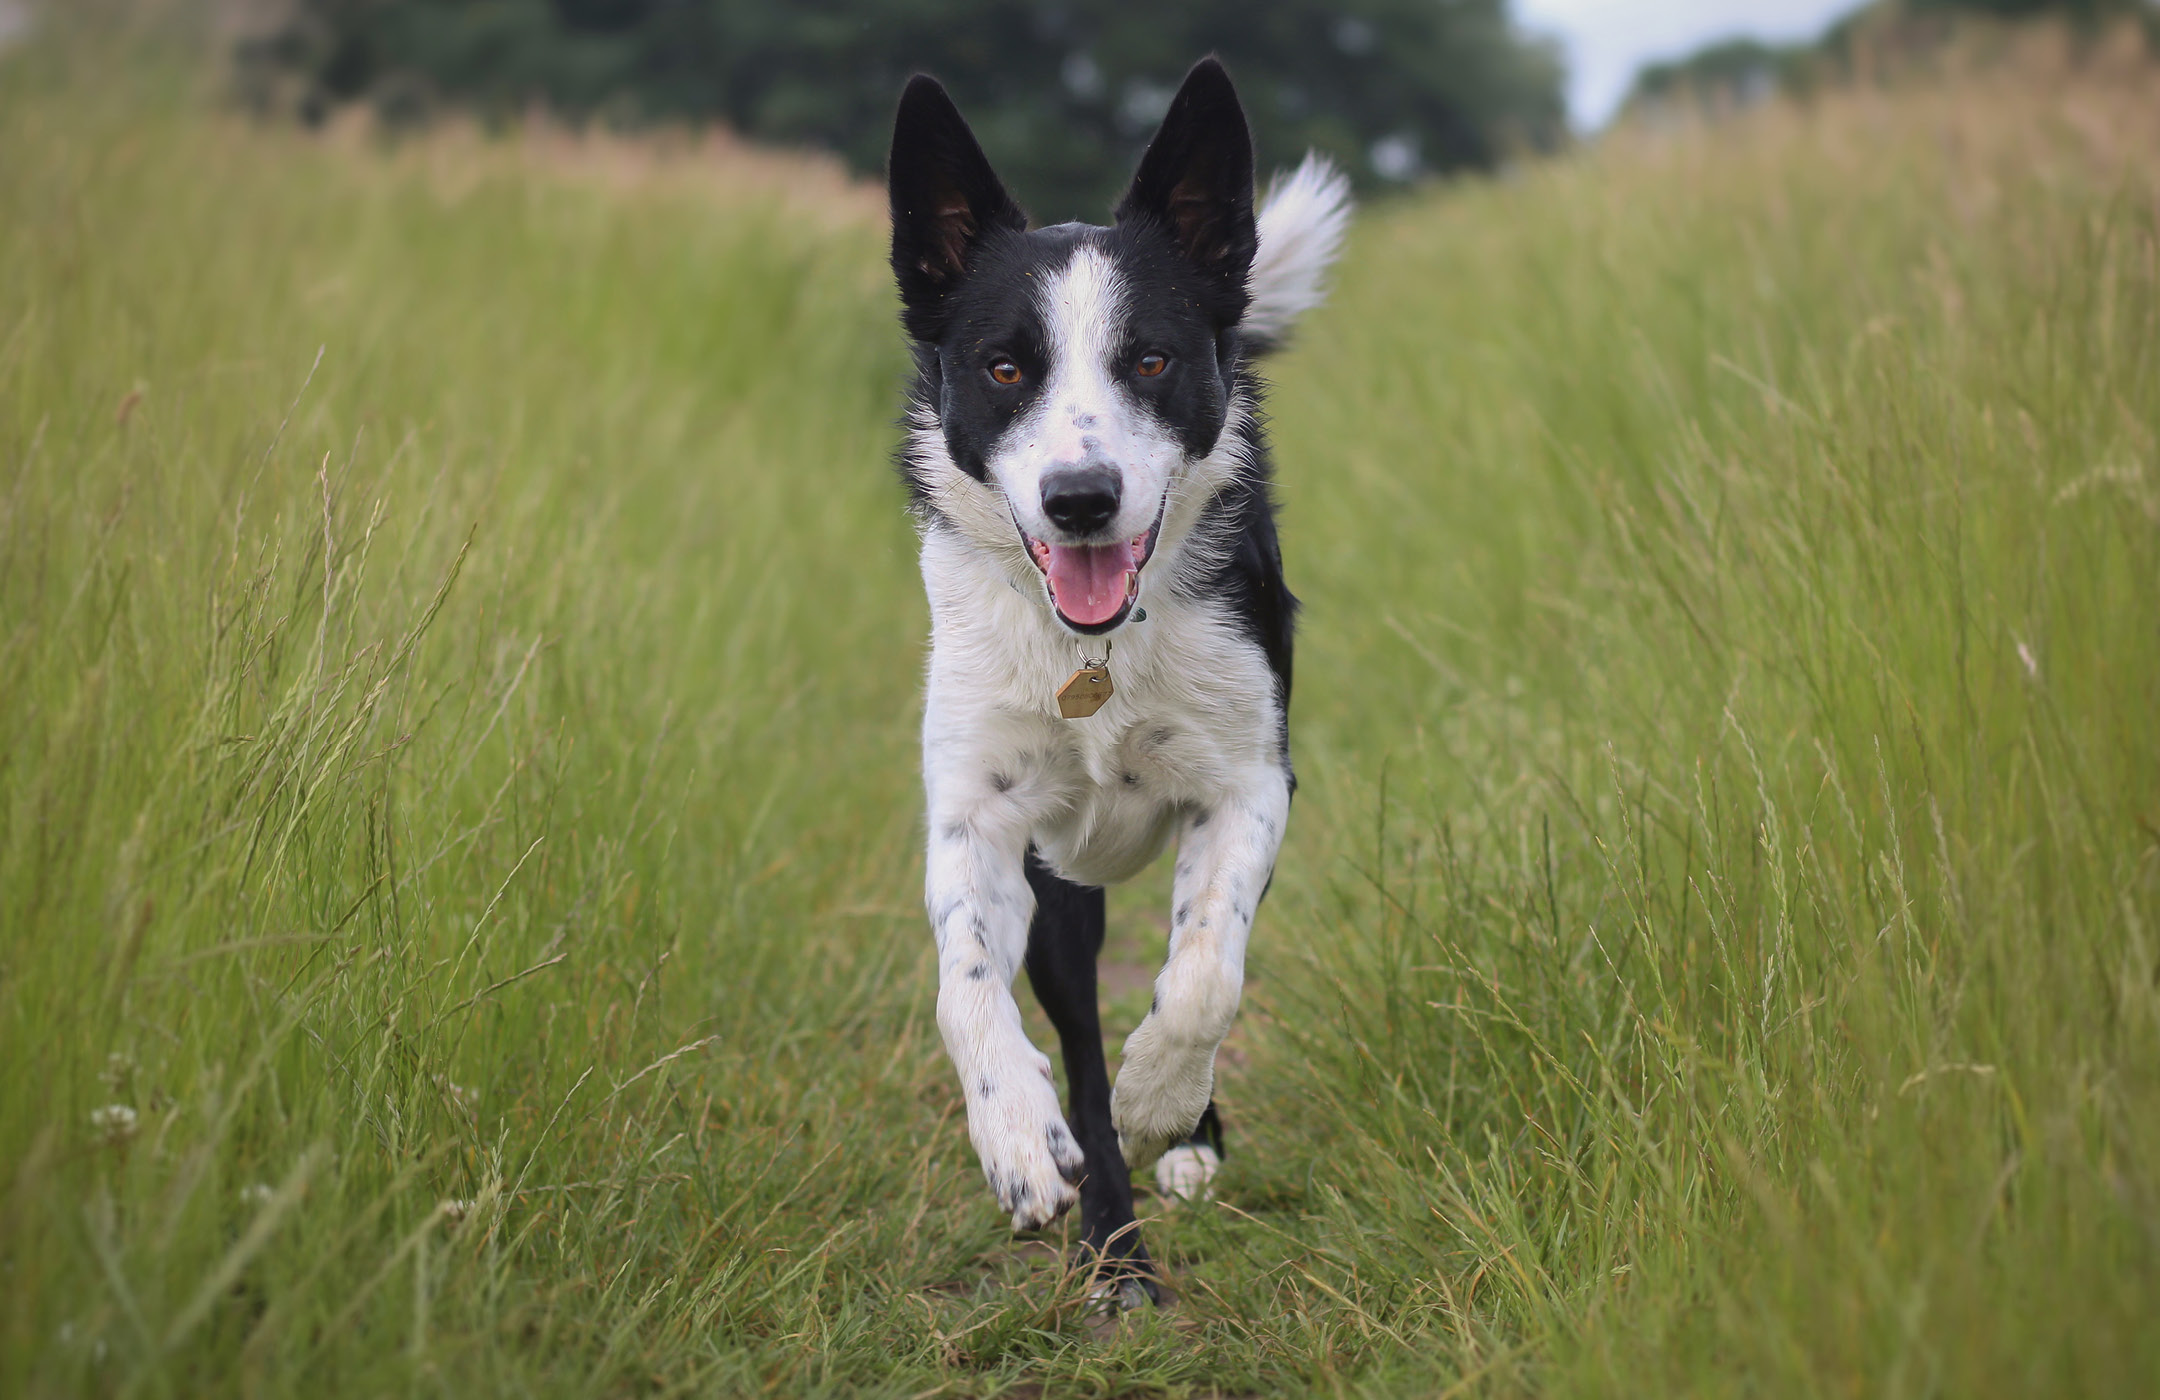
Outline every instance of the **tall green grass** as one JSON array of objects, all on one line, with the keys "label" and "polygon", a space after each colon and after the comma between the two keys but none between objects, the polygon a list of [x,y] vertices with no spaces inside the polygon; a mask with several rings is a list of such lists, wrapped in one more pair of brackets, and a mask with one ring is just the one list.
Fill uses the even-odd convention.
[{"label": "tall green grass", "polygon": [[[1329,307],[1272,371],[1292,583],[1307,598],[1293,734],[1303,786],[1221,1087],[1233,1152],[1211,1206],[1149,1209],[1177,1306],[1105,1324],[1048,1245],[1013,1245],[978,1180],[931,1018],[933,964],[919,911],[913,743],[924,621],[890,448],[899,372],[873,199],[681,153],[442,136],[394,148],[236,123],[185,67],[58,45],[0,62],[0,1390],[12,1394],[674,1393],[2143,1394],[2160,1366],[2160,482],[2160,181],[2147,91],[2031,78],[1770,113],[1725,133],[1638,140],[1368,214]],[[1113,1038],[1144,1010],[1161,889],[1113,901]]]}]

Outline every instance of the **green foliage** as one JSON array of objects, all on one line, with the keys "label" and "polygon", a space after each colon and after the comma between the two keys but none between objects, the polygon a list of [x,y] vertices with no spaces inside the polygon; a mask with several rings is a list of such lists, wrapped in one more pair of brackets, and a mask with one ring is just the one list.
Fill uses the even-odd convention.
[{"label": "green foliage", "polygon": [[1188,65],[1216,51],[1230,64],[1253,115],[1264,166],[1287,166],[1316,146],[1366,182],[1407,179],[1419,172],[1490,166],[1513,151],[1552,148],[1565,136],[1559,65],[1551,51],[1514,31],[1503,0],[1350,0],[1220,0],[1147,8],[1101,0],[1059,6],[976,0],[825,0],[817,4],[776,4],[769,0],[302,0],[293,26],[255,52],[259,61],[305,73],[314,106],[369,96],[393,115],[415,115],[446,99],[505,113],[537,100],[571,114],[605,113],[625,120],[718,119],[757,139],[837,150],[858,172],[881,172],[895,98],[910,73],[929,70],[946,81],[976,125],[991,156],[1039,216],[1102,219]]},{"label": "green foliage", "polygon": [[1680,59],[1646,64],[1638,73],[1628,97],[1629,105],[1724,96],[1741,105],[1752,105],[1790,87],[1814,51],[1813,46],[1772,44],[1747,38],[1716,42]]},{"label": "green foliage", "polygon": [[[1596,152],[1369,214],[1330,305],[1272,371],[1292,582],[1307,600],[1293,732],[1303,786],[1219,1088],[1234,1141],[1215,1204],[1146,1210],[1177,1308],[1105,1325],[1058,1266],[1065,1233],[1016,1247],[981,1185],[934,1028],[913,770],[924,615],[891,447],[900,357],[874,197],[617,147],[489,144],[449,131],[391,148],[217,118],[187,71],[46,46],[0,62],[0,1177],[0,1392],[10,1395],[1257,1394],[2143,1396],[2160,1367],[2160,723],[2160,188],[2153,85],[1908,93]],[[1141,1015],[1164,940],[1161,884],[1112,901],[1111,1043]]]},{"label": "green foliage", "polygon": [[1915,14],[1941,13],[1986,15],[2004,19],[2024,19],[2048,17],[2062,17],[2084,22],[2092,22],[2111,17],[2147,13],[2153,8],[2149,0],[1903,0],[1904,7]]},{"label": "green foliage", "polygon": [[2153,49],[2160,52],[2160,5],[2153,0],[1869,0],[1832,23],[1816,40],[1778,44],[1743,38],[1716,41],[1678,59],[1644,65],[1632,86],[1624,108],[1639,112],[1683,103],[1708,112],[1742,110],[1777,94],[1803,96],[1834,83],[1847,82],[1863,71],[1879,77],[1922,68],[1970,36],[1974,26],[2060,24],[2087,38],[2123,22],[2141,23]]}]

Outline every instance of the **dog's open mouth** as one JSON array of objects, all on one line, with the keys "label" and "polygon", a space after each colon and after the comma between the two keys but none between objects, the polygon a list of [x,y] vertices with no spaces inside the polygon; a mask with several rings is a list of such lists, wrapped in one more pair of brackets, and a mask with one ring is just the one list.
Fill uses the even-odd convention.
[{"label": "dog's open mouth", "polygon": [[1098,545],[1067,545],[1047,543],[1021,531],[1028,553],[1047,581],[1053,607],[1067,626],[1084,633],[1103,633],[1122,622],[1138,596],[1140,572],[1150,558],[1160,530],[1162,513],[1159,509],[1155,524],[1138,536],[1127,541]]}]

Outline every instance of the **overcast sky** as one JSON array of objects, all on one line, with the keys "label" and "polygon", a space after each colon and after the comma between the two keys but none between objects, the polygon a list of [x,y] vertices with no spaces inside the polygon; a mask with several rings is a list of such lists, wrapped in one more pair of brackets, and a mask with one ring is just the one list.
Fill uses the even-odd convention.
[{"label": "overcast sky", "polygon": [[1516,0],[1516,14],[1526,28],[1560,37],[1568,61],[1571,116],[1580,130],[1602,125],[1625,94],[1637,69],[1645,62],[1676,57],[1714,40],[1745,35],[1767,40],[1813,38],[1838,16],[1857,7],[1861,0]]}]

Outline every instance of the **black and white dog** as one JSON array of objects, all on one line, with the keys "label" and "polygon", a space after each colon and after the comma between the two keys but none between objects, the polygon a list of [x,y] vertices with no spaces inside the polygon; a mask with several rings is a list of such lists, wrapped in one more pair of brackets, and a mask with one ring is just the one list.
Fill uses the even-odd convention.
[{"label": "black and white dog", "polygon": [[[1202,1189],[1220,1150],[1211,1101],[1215,1055],[1239,1006],[1247,937],[1283,835],[1294,783],[1286,742],[1294,601],[1283,583],[1253,364],[1314,304],[1349,217],[1346,181],[1315,156],[1280,184],[1256,219],[1251,136],[1229,75],[1211,58],[1190,71],[1108,227],[1068,224],[1031,230],[942,86],[917,76],[901,99],[889,164],[893,262],[917,368],[901,461],[918,511],[933,635],[923,736],[928,815],[927,904],[939,950],[938,1024],[966,1095],[970,1135],[991,1188],[1016,1230],[1042,1227],[1079,1201],[1084,1235],[1129,1304],[1156,1292],[1134,1219],[1129,1170],[1162,1160],[1157,1179],[1177,1195]],[[1175,836],[1177,847],[1170,953],[1111,1090],[1098,1020],[1096,959],[1105,937],[1104,885],[1133,877]],[[1061,1038],[1071,1117],[1062,1116],[1048,1061],[1028,1039],[1010,985],[1021,965]]]}]

